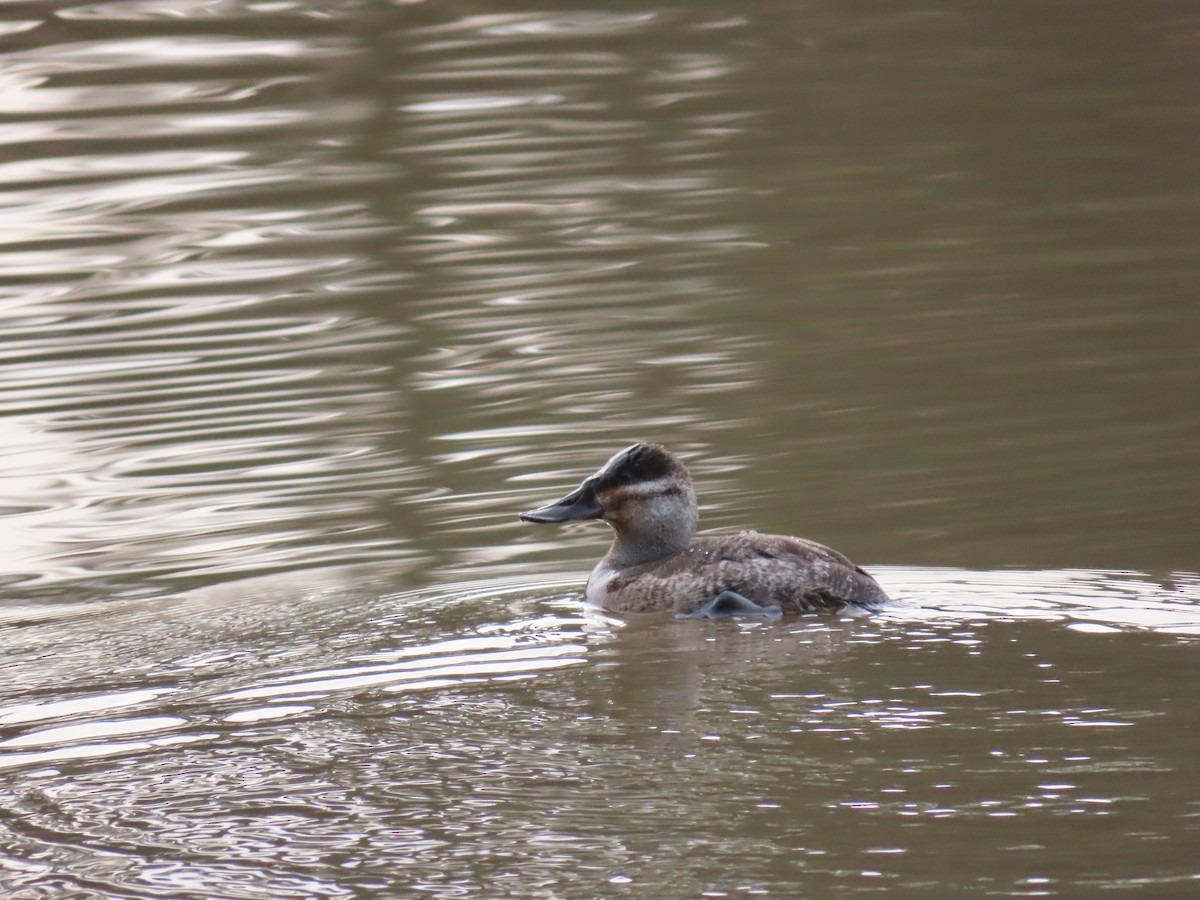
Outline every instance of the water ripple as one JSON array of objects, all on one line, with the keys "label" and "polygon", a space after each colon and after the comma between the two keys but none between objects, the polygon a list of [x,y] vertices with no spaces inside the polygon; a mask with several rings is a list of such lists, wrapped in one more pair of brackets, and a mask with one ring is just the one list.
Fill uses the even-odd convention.
[{"label": "water ripple", "polygon": [[[437,639],[402,637],[400,646],[348,653],[342,664],[273,671],[270,665],[256,675],[247,676],[243,654],[219,655],[208,652],[194,659],[184,655],[172,664],[173,677],[161,672],[158,687],[65,697],[0,706],[0,768],[141,752],[182,742],[211,741],[219,736],[207,730],[216,720],[231,728],[325,713],[339,695],[376,696],[459,687],[488,682],[503,683],[585,663],[589,649],[580,637],[589,620],[576,616],[542,613],[488,625],[474,625],[466,636]],[[414,616],[413,602],[427,597],[424,612],[483,602],[493,607],[528,595],[527,585],[493,582],[458,586],[428,604],[429,594],[395,596],[385,606],[395,611],[353,624],[343,638],[334,638],[330,643],[353,645],[365,631],[385,634]],[[157,652],[163,662],[182,651],[160,643]],[[108,714],[121,709],[137,709],[138,715],[114,719]],[[199,681],[185,676],[199,670],[205,674]],[[187,616],[187,604],[178,613]],[[270,616],[269,605],[260,612]]]},{"label": "water ripple", "polygon": [[[1195,881],[1195,666],[1200,580],[1194,572],[1191,407],[1194,357],[1178,286],[1195,282],[1194,180],[1185,176],[1193,23],[1147,5],[1110,3],[1081,30],[962,4],[881,15],[795,3],[715,15],[705,7],[491,11],[454,4],[204,0],[30,1],[10,7],[0,62],[0,268],[0,629],[0,893],[15,897],[406,897],[798,894],[1080,894],[1134,887],[1180,892]],[[523,529],[513,513],[555,496],[630,439],[667,440],[697,474],[708,524],[802,531],[860,556],[971,567],[870,566],[899,601],[876,617],[750,622],[617,621],[582,606],[582,583],[608,539],[601,529]],[[1161,568],[1158,572],[1059,568],[1079,562]]]},{"label": "water ripple", "polygon": [[1146,629],[1166,634],[1200,635],[1200,591],[1196,590],[1195,575],[1178,572],[1174,589],[1140,573],[1099,570],[1024,571],[1008,570],[982,572],[957,569],[912,569],[892,570],[887,567],[872,567],[880,579],[905,606],[893,614],[905,620],[936,621],[944,615],[958,619],[982,616],[991,621],[1063,621],[1076,631],[1099,633],[1129,629]]}]

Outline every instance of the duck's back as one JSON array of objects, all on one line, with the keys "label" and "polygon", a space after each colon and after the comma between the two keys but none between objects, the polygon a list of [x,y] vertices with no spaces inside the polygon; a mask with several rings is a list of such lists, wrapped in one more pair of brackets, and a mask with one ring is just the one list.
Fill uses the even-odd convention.
[{"label": "duck's back", "polygon": [[784,612],[835,611],[847,606],[870,609],[889,599],[877,582],[843,555],[816,542],[788,536],[762,534],[750,531],[698,539],[686,550],[669,558],[613,572],[609,575],[603,605],[618,612],[669,610],[683,612],[725,591],[734,591],[761,607],[777,606]]}]

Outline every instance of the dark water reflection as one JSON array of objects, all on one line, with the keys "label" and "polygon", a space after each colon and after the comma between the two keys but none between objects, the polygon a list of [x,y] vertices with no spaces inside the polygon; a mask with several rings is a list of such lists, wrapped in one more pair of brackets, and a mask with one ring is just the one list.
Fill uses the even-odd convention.
[{"label": "dark water reflection", "polygon": [[[1175,898],[1196,889],[1195,639],[1200,632],[1196,443],[1200,173],[1194,148],[1196,16],[1183,2],[1048,9],[1023,3],[896,7],[774,4],[492,10],[472,3],[266,4],[135,0],[85,5],[21,3],[0,14],[0,539],[0,892],[13,897],[723,896],[750,895],[1091,896],[1104,889]],[[632,438],[662,439],[687,457],[701,485],[706,525],[809,533],[869,564],[900,603],[883,617],[760,625],[616,622],[581,608],[579,586],[604,537],[589,528],[550,534],[518,526],[513,512],[553,495]]]}]

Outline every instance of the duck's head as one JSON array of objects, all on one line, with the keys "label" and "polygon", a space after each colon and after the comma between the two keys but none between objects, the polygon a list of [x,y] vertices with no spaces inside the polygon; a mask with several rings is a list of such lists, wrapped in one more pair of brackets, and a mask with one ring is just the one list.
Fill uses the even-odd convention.
[{"label": "duck's head", "polygon": [[614,528],[617,539],[612,553],[627,564],[677,552],[687,546],[695,530],[698,519],[697,504],[691,477],[684,465],[664,447],[654,444],[638,443],[621,450],[573,491],[554,503],[520,514],[521,521],[537,523],[556,523],[601,518]]}]

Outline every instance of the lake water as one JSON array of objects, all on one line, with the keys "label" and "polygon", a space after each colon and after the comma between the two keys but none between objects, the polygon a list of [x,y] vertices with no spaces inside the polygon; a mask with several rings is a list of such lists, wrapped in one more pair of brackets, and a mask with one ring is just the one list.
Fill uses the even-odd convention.
[{"label": "lake water", "polygon": [[[676,6],[183,0],[8,3],[0,13],[0,888],[4,898],[926,897],[1200,897],[1200,151],[1200,20],[1192,2],[693,3]],[[686,458],[700,489],[703,528],[797,532],[839,548],[875,573],[897,603],[869,619],[790,618],[777,622],[624,622],[584,607],[581,587],[608,540],[603,525],[535,529],[514,514],[560,495],[620,447],[638,438],[663,442]]]}]

